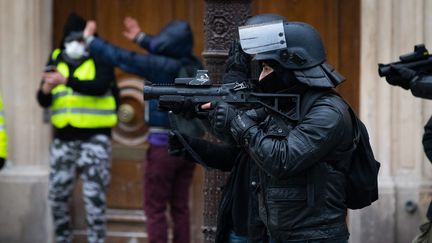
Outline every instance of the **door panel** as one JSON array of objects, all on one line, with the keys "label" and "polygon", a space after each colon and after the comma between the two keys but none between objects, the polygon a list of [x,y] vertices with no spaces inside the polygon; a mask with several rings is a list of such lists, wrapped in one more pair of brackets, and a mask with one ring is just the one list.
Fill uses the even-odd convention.
[{"label": "door panel", "polygon": [[[119,123],[113,130],[113,154],[111,170],[111,181],[107,194],[107,205],[108,235],[107,242],[147,242],[147,237],[145,225],[146,218],[142,209],[143,195],[142,177],[147,146],[145,140],[148,127],[144,120],[145,105],[142,98],[143,78],[116,69],[117,82],[120,89]],[[115,45],[134,51],[141,52],[145,51],[122,35],[124,17],[131,16],[137,19],[143,31],[149,34],[157,34],[164,25],[175,19],[181,19],[189,21],[195,34],[195,44],[194,49],[197,57],[201,56],[203,41],[201,37],[203,29],[202,22],[203,1],[188,1],[162,0],[158,1],[140,0],[54,0],[53,40],[54,46],[58,46],[62,36],[64,23],[70,12],[75,12],[87,19],[94,19],[97,23],[97,33],[104,39]],[[203,169],[197,167],[195,172],[191,189],[190,202],[191,216],[192,242],[201,242],[202,237],[201,233],[203,190]],[[75,236],[75,242],[86,242],[86,232],[85,215],[81,193],[82,182],[77,181],[72,204],[72,213]],[[159,11],[162,7],[165,11]]]}]

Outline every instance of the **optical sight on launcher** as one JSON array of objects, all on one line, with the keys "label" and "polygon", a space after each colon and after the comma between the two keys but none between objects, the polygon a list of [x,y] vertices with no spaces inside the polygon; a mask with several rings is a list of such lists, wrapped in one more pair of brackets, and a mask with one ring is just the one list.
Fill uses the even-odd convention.
[{"label": "optical sight on launcher", "polygon": [[400,61],[387,64],[378,64],[378,72],[380,77],[391,75],[392,71],[391,67],[392,65],[396,66],[400,66],[412,69],[417,71],[432,70],[432,58],[429,54],[424,44],[419,44],[414,46],[414,52],[402,55],[399,57]]}]

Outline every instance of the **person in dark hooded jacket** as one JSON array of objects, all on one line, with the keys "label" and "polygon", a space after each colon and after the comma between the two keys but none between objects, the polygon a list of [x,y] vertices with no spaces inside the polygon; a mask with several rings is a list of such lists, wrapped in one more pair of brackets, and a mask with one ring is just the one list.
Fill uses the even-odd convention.
[{"label": "person in dark hooded jacket", "polygon": [[[167,204],[170,204],[170,212],[173,223],[173,243],[190,243],[189,209],[188,205],[189,191],[195,163],[182,157],[170,155],[168,151],[168,142],[169,122],[167,113],[158,110],[156,101],[150,101],[147,110],[149,114],[147,122],[150,126],[148,141],[150,146],[147,153],[144,171],[144,209],[147,219],[148,243],[168,243],[166,214]],[[95,36],[96,24],[93,20],[88,22],[84,33],[90,52],[98,56],[124,71],[138,75],[153,83],[159,84],[163,83],[172,84],[177,77],[195,76],[196,70],[202,69],[202,64],[193,54],[193,35],[189,24],[184,21],[176,20],[169,23],[158,34],[153,36],[142,32],[136,20],[128,16],[124,22],[126,29],[124,35],[146,49],[149,53],[140,53],[127,50],[113,45]]]}]

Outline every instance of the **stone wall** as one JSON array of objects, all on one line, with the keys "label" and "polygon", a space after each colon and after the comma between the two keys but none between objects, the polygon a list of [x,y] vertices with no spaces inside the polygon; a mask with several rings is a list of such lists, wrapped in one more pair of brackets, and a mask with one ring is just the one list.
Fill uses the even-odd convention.
[{"label": "stone wall", "polygon": [[4,103],[7,129],[9,138],[9,153],[7,167],[0,172],[0,234],[0,242],[52,242],[52,232],[51,223],[47,202],[48,160],[48,145],[51,138],[49,125],[43,123],[42,109],[38,106],[35,96],[39,84],[41,73],[51,49],[52,4],[50,0],[0,0],[0,90]]},{"label": "stone wall", "polygon": [[[361,0],[361,50],[360,103],[361,117],[369,129],[371,140],[377,158],[382,164],[380,175],[380,201],[365,210],[351,212],[350,216],[351,228],[351,242],[411,242],[412,238],[418,233],[417,227],[425,219],[424,215],[430,199],[432,180],[432,167],[424,155],[423,148],[421,142],[424,124],[432,113],[432,107],[430,101],[420,99],[412,96],[411,92],[387,84],[384,78],[379,77],[377,71],[377,64],[390,62],[398,60],[399,55],[412,52],[414,44],[425,43],[427,47],[432,48],[432,2],[425,0]],[[410,201],[419,208],[410,214],[407,210],[406,204]]]}]

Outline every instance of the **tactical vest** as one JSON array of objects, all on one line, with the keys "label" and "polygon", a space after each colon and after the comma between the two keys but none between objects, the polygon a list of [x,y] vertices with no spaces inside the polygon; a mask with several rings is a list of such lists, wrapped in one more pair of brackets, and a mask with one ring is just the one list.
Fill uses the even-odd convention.
[{"label": "tactical vest", "polygon": [[0,100],[0,158],[7,158],[7,135],[5,125],[5,119],[3,107],[3,103],[1,97]]},{"label": "tactical vest", "polygon": [[[78,128],[107,128],[112,127],[117,123],[116,106],[115,99],[111,92],[101,96],[93,96],[82,94],[65,85],[62,84],[55,87],[51,92],[53,99],[51,110],[52,111],[51,120],[52,124],[57,128],[63,128],[69,125]],[[66,77],[72,75],[82,82],[95,79],[96,71],[94,60],[90,58],[85,61],[76,68],[74,72],[70,75],[69,66],[64,62],[60,60],[57,64],[57,71]],[[56,49],[52,55],[52,60],[55,61],[60,53],[60,49]]]}]

